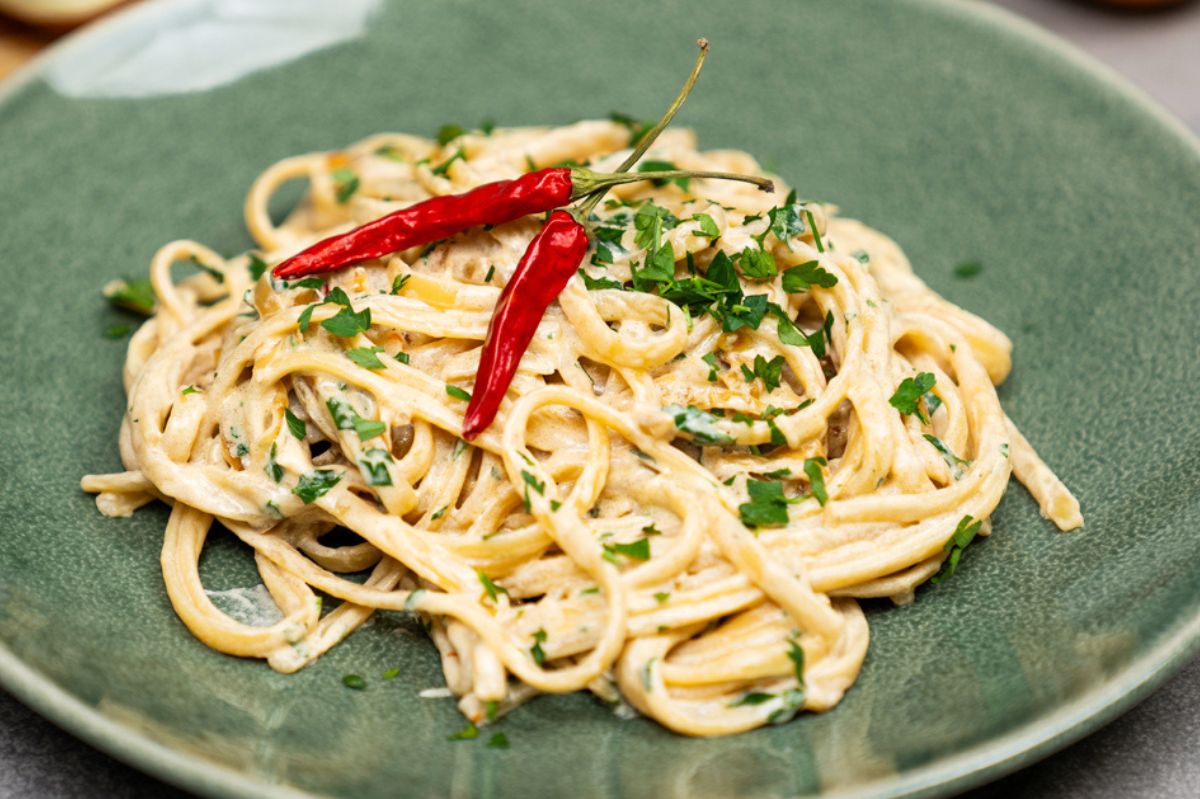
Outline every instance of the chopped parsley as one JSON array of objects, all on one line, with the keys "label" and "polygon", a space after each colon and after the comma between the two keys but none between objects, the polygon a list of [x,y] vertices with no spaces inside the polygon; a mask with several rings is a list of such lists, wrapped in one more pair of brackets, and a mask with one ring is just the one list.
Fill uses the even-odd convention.
[{"label": "chopped parsley", "polygon": [[225,281],[225,276],[223,272],[203,262],[196,255],[191,255],[188,260],[196,267],[210,276],[218,283],[223,284]]},{"label": "chopped parsley", "polygon": [[358,365],[368,369],[383,369],[385,365],[379,358],[377,353],[382,351],[383,347],[376,346],[372,347],[366,347],[354,348],[344,351],[349,359]]},{"label": "chopped parsley", "polygon": [[397,275],[392,284],[391,291],[392,296],[400,293],[411,278],[412,274],[405,274],[403,275]]},{"label": "chopped parsley", "polygon": [[804,212],[809,224],[814,240],[818,252],[825,252],[825,248],[822,241],[819,231],[816,225],[811,211],[806,208]]},{"label": "chopped parsley", "polygon": [[247,270],[252,280],[257,282],[268,269],[267,263],[256,253],[250,253],[247,265]]},{"label": "chopped parsley", "polygon": [[277,483],[281,482],[284,475],[284,470],[276,461],[277,445],[272,443],[267,462],[264,468],[265,473]]},{"label": "chopped parsley", "polygon": [[535,662],[539,665],[543,664],[545,660],[545,653],[541,646],[547,639],[547,634],[544,629],[540,628],[533,633],[534,644],[530,649],[530,653]]},{"label": "chopped parsley", "polygon": [[191,385],[188,385],[183,388],[181,392],[181,396],[186,396],[191,394],[195,394],[202,393],[200,390]]},{"label": "chopped parsley", "polygon": [[292,493],[299,497],[305,504],[309,504],[327,493],[341,480],[341,474],[335,470],[327,469],[318,469],[301,476],[296,486],[292,489]]},{"label": "chopped parsley", "polygon": [[677,429],[690,434],[695,441],[705,444],[725,445],[734,443],[734,439],[721,431],[717,426],[717,417],[693,405],[689,405],[685,408],[677,405],[668,405],[663,408],[664,412],[671,415]]},{"label": "chopped parsley", "polygon": [[656,592],[652,595],[656,601],[661,604],[665,603],[670,597],[670,592]]},{"label": "chopped parsley", "polygon": [[718,238],[721,234],[720,230],[712,216],[706,213],[698,213],[693,215],[690,219],[699,223],[699,228],[695,235],[703,236],[712,239]]},{"label": "chopped parsley", "polygon": [[938,584],[951,577],[955,572],[963,550],[974,540],[982,525],[982,520],[974,520],[972,516],[966,514],[958,523],[955,530],[945,544],[944,549],[949,551],[950,555],[938,573],[931,580],[931,584]]},{"label": "chopped parsley", "polygon": [[769,223],[767,232],[772,234],[791,251],[790,239],[805,232],[807,228],[800,214],[804,209],[804,205],[796,202],[796,197],[794,189],[788,195],[783,205],[768,211],[768,217]]},{"label": "chopped parsley", "polygon": [[822,467],[826,465],[826,459],[822,457],[806,458],[803,468],[806,476],[808,477],[812,494],[817,500],[819,505],[823,506],[829,501],[824,479]]},{"label": "chopped parsley", "polygon": [[929,419],[920,406],[920,400],[935,386],[936,378],[932,373],[921,372],[914,378],[906,378],[902,381],[893,395],[888,402],[903,415],[911,415],[915,414],[922,423],[928,423]]},{"label": "chopped parsley", "polygon": [[741,272],[744,276],[753,280],[765,280],[773,277],[779,272],[773,256],[765,250],[760,248],[746,248],[740,254],[738,259]]},{"label": "chopped parsley", "polygon": [[464,128],[457,124],[449,123],[441,126],[437,132],[436,136],[436,140],[439,146],[444,146],[455,139],[461,136],[466,132]]},{"label": "chopped parsley", "polygon": [[837,277],[820,266],[819,261],[811,260],[785,270],[782,276],[782,285],[785,292],[792,293],[798,293],[806,291],[814,285],[823,288],[830,288],[838,283]]},{"label": "chopped parsley", "polygon": [[112,305],[144,315],[154,314],[155,302],[155,295],[153,287],[149,279],[144,279],[132,280],[127,279],[115,281],[104,289],[103,295]]},{"label": "chopped parsley", "polygon": [[504,732],[495,732],[489,739],[486,745],[488,748],[505,749],[509,748],[509,740]]},{"label": "chopped parsley", "polygon": [[460,387],[450,384],[446,384],[445,388],[446,394],[454,398],[468,403],[471,399],[471,393],[468,392]]},{"label": "chopped parsley", "polygon": [[788,645],[788,657],[793,663],[794,674],[802,691],[805,685],[804,672],[804,666],[805,662],[804,651],[795,640],[789,640]]},{"label": "chopped parsley", "polygon": [[342,677],[342,682],[345,687],[355,690],[361,691],[367,689],[367,684],[364,678],[356,674],[348,674]]},{"label": "chopped parsley", "polygon": [[761,379],[768,393],[781,386],[782,368],[785,361],[783,356],[776,356],[768,361],[760,354],[756,354],[752,370],[743,363],[740,368],[743,376],[747,382],[752,382],[756,379]]},{"label": "chopped parsley", "polygon": [[465,150],[460,146],[447,160],[437,166],[432,168],[431,173],[435,175],[445,176],[453,163],[458,160],[465,160]]},{"label": "chopped parsley", "polygon": [[306,437],[307,430],[305,421],[294,415],[290,409],[285,409],[285,418],[288,429],[295,438],[302,440]]},{"label": "chopped parsley", "polygon": [[[321,326],[334,335],[347,338],[352,337],[369,329],[371,325],[371,312],[369,308],[356,312],[347,304],[339,310],[337,314],[322,322]],[[331,298],[334,292],[330,292]]]},{"label": "chopped parsley", "polygon": [[631,559],[645,561],[650,558],[650,546],[648,538],[643,538],[631,543],[607,543],[603,545],[605,559],[615,563],[619,554]]},{"label": "chopped parsley", "polygon": [[352,170],[346,167],[342,167],[332,171],[332,176],[335,186],[335,193],[336,201],[340,204],[346,203],[358,190],[360,181],[358,175]]},{"label": "chopped parsley", "polygon": [[969,279],[978,275],[982,272],[983,268],[982,264],[976,261],[969,261],[961,263],[955,267],[954,272],[956,277],[964,279]]},{"label": "chopped parsley", "polygon": [[370,486],[389,486],[393,485],[388,466],[393,460],[389,452],[380,448],[372,448],[365,451],[358,459],[358,463],[361,472]]},{"label": "chopped parsley", "polygon": [[128,324],[116,323],[107,327],[104,332],[105,337],[111,339],[119,339],[124,337],[132,331],[132,327]]},{"label": "chopped parsley", "polygon": [[398,676],[401,672],[400,667],[392,667],[383,672],[381,679],[385,681],[391,680]]},{"label": "chopped parsley", "polygon": [[310,304],[304,308],[297,320],[298,329],[302,334],[306,334],[310,326],[312,313],[318,304]]},{"label": "chopped parsley", "polygon": [[590,276],[581,268],[578,271],[584,282],[585,288],[590,291],[607,289],[624,290],[623,284],[616,280],[606,277],[594,278]]},{"label": "chopped parsley", "polygon": [[448,740],[454,741],[457,740],[470,740],[478,737],[478,728],[474,722],[468,722],[467,726],[460,730],[448,736]]},{"label": "chopped parsley", "polygon": [[494,265],[490,265],[485,276],[484,281],[486,283],[490,283],[495,273],[496,269]]},{"label": "chopped parsley", "polygon": [[707,376],[708,382],[716,382],[718,378],[718,371],[719,367],[716,354],[715,352],[710,352],[701,357],[701,360],[709,366],[709,372]]},{"label": "chopped parsley", "polygon": [[540,481],[531,473],[525,470],[521,470],[521,476],[524,482],[535,490],[540,495],[544,493],[545,483],[544,481]]},{"label": "chopped parsley", "polygon": [[789,520],[787,507],[789,500],[783,495],[783,483],[775,481],[763,481],[748,479],[746,483],[750,501],[739,505],[738,510],[743,524],[750,528],[784,526]]},{"label": "chopped parsley", "polygon": [[[941,454],[947,465],[950,469],[955,479],[960,479],[963,474],[963,468],[970,465],[972,461],[960,458],[938,437],[930,434],[924,434],[923,438],[928,442]],[[1007,450],[1002,453],[1007,457]]]},{"label": "chopped parsley", "polygon": [[410,363],[410,354],[403,352],[397,352],[393,358],[398,362],[407,365]]},{"label": "chopped parsley", "polygon": [[765,692],[750,692],[743,695],[736,700],[730,703],[729,707],[735,707],[749,705],[759,705],[770,701],[776,698],[776,694]]},{"label": "chopped parsley", "polygon": [[485,572],[480,569],[477,573],[480,581],[488,598],[495,602],[498,600],[498,595],[503,594],[507,595],[508,591],[501,586],[495,583],[489,578]]}]

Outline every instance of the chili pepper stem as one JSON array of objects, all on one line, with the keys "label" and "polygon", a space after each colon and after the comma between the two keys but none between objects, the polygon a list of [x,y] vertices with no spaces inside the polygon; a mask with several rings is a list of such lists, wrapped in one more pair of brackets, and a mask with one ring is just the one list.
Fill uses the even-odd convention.
[{"label": "chili pepper stem", "polygon": [[[630,154],[617,169],[616,173],[626,173],[636,164],[662,132],[670,123],[692,90],[708,55],[709,44],[706,38],[700,38],[696,41],[700,51],[692,70],[680,91],[659,121],[641,139]],[[606,188],[595,191],[580,204],[569,210],[580,222],[585,221],[608,189]]]},{"label": "chili pepper stem", "polygon": [[774,192],[774,184],[769,178],[744,174],[713,171],[673,170],[631,173],[599,173],[580,168],[572,168],[572,199],[578,199],[589,196],[596,192],[603,192],[616,185],[645,181],[670,180],[680,178],[715,179],[737,181],[753,184],[765,192]]}]

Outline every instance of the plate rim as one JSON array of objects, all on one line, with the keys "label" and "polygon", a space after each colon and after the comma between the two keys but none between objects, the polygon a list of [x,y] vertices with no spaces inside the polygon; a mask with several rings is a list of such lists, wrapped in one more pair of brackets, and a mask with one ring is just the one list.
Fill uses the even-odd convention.
[{"label": "plate rim", "polygon": [[[1122,669],[1068,703],[997,738],[991,738],[950,757],[938,759],[913,770],[825,794],[842,799],[917,799],[960,792],[995,780],[1038,761],[1098,730],[1138,704],[1200,652],[1200,608],[1199,604],[1172,631]],[[145,734],[113,720],[25,662],[0,639],[0,686],[32,710],[93,748],[166,783],[207,796],[255,799],[312,799],[330,796],[273,783],[208,759],[158,743]],[[1022,41],[1055,55],[1069,67],[1151,119],[1194,156],[1200,167],[1200,138],[1158,102],[1119,73],[1072,44],[1004,7],[967,0],[902,0],[959,19],[984,24],[999,35]],[[204,0],[144,0],[64,36],[0,82],[0,108],[26,85],[41,76],[61,55],[104,37],[112,30],[160,15],[167,17],[204,4]]]}]

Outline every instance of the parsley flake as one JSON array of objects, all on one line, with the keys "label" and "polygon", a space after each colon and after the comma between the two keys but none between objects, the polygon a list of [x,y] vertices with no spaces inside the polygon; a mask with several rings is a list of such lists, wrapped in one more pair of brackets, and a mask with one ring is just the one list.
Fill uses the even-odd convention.
[{"label": "parsley flake", "polygon": [[304,504],[309,504],[327,493],[341,480],[341,474],[335,470],[325,469],[318,469],[301,476],[296,486],[292,489],[292,493],[301,498]]},{"label": "parsley flake", "polygon": [[932,373],[921,372],[914,378],[906,378],[902,381],[893,395],[888,402],[903,415],[915,415],[923,423],[929,423],[929,419],[920,406],[920,399],[935,386],[936,378]]},{"label": "parsley flake", "polygon": [[763,481],[748,479],[746,483],[750,501],[737,506],[743,524],[750,528],[781,526],[787,524],[789,517],[787,508],[788,502],[783,493],[783,483],[775,481]]},{"label": "parsley flake", "polygon": [[332,171],[332,176],[335,186],[335,193],[336,201],[340,204],[346,203],[355,193],[359,187],[359,176],[352,170],[346,167],[342,167]]},{"label": "parsley flake", "polygon": [[480,569],[477,573],[480,581],[488,598],[495,602],[498,600],[498,595],[503,594],[507,595],[508,591],[503,587],[495,583]]},{"label": "parsley flake", "polygon": [[[323,321],[320,325],[334,335],[346,338],[352,337],[369,329],[371,325],[371,312],[369,308],[356,312],[347,304],[335,315]],[[331,297],[334,292],[330,292]]]},{"label": "parsley flake", "polygon": [[717,417],[693,405],[689,405],[685,408],[677,405],[668,405],[663,408],[664,412],[671,415],[677,429],[690,434],[695,441],[705,444],[725,445],[734,443],[734,439],[723,432],[717,426]]},{"label": "parsley flake", "polygon": [[368,369],[383,369],[385,365],[379,358],[377,353],[383,351],[382,347],[374,346],[376,347],[366,347],[354,348],[344,351],[349,359],[358,365]]},{"label": "parsley flake", "polygon": [[306,422],[295,415],[290,409],[285,409],[285,418],[288,429],[295,438],[302,440],[306,437]]},{"label": "parsley flake", "polygon": [[974,520],[972,516],[966,514],[958,523],[955,530],[945,544],[944,549],[949,551],[950,555],[937,575],[932,578],[930,582],[936,585],[953,576],[955,572],[963,551],[975,538],[982,526],[982,520]]}]

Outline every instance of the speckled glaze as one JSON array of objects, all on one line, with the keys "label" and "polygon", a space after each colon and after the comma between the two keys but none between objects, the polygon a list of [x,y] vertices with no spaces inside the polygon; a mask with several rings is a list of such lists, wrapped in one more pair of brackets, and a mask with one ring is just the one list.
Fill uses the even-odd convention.
[{"label": "speckled glaze", "polygon": [[[1139,699],[1196,649],[1200,607],[1200,341],[1195,314],[1200,304],[1200,152],[1187,134],[1063,47],[984,6],[917,0],[554,3],[396,0],[380,4],[362,36],[206,90],[171,93],[169,74],[150,98],[67,96],[44,78],[86,46],[115,64],[143,33],[207,20],[215,1],[144,5],[59,48],[0,93],[0,211],[5,339],[0,400],[8,412],[0,461],[0,680],[23,700],[88,741],[163,778],[212,796],[785,797],[827,791],[842,796],[923,796],[947,793],[1016,767],[1079,737]],[[419,699],[418,690],[442,684],[433,649],[408,619],[384,616],[293,677],[205,649],[175,619],[163,590],[157,560],[166,510],[154,506],[125,521],[103,519],[77,487],[81,473],[116,469],[123,344],[101,335],[121,315],[105,307],[98,290],[111,277],[143,273],[157,245],[190,236],[230,254],[250,246],[239,212],[250,179],[280,156],[339,145],[380,129],[432,131],[443,122],[560,123],[619,109],[651,117],[674,91],[700,33],[714,42],[709,66],[679,123],[696,127],[705,146],[748,149],[807,196],[827,199],[896,237],[933,287],[1012,334],[1016,369],[1000,393],[1011,416],[1081,498],[1088,525],[1082,532],[1058,534],[1016,485],[994,515],[996,534],[970,547],[953,581],[921,592],[911,608],[869,607],[873,641],[860,681],[833,712],[723,740],[681,739],[644,720],[620,721],[586,696],[542,697],[501,722],[512,748],[445,740],[462,724],[449,700]],[[211,588],[246,586],[254,578],[249,558],[224,534],[214,534],[201,567]],[[967,258],[983,262],[983,274],[964,281],[952,269]],[[350,671],[369,680],[363,693],[341,686]]]}]

